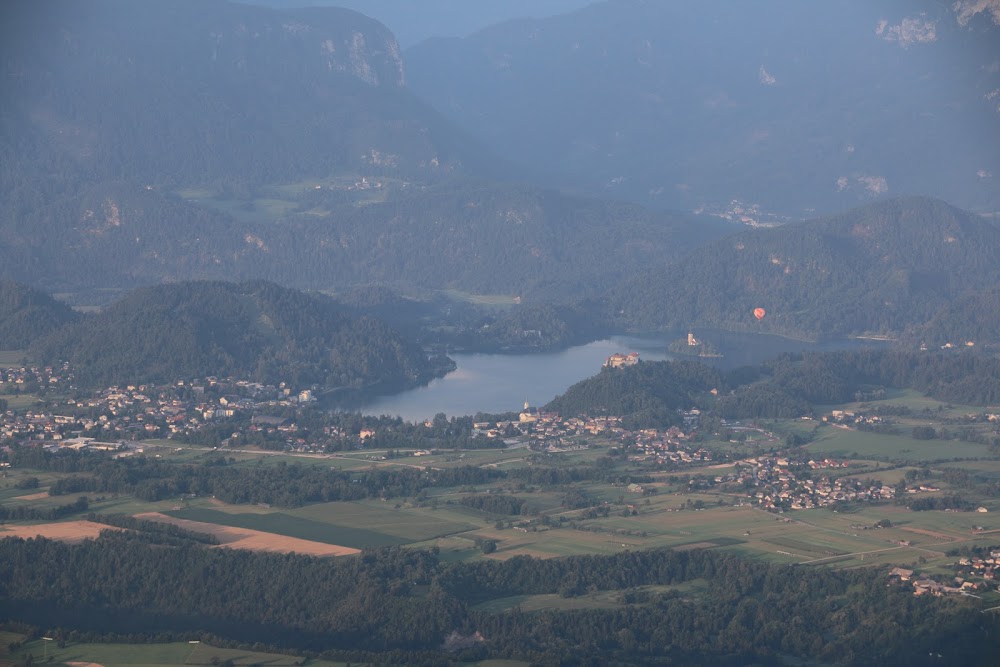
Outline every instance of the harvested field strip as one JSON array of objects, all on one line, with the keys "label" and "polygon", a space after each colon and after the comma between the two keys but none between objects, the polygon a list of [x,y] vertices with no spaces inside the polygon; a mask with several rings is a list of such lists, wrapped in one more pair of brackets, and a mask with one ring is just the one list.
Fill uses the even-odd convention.
[{"label": "harvested field strip", "polygon": [[746,540],[730,537],[724,537],[713,538],[701,541],[692,542],[674,545],[671,549],[680,551],[703,548],[711,548],[729,546],[733,546],[746,543]]},{"label": "harvested field strip", "polygon": [[70,542],[75,542],[98,537],[101,531],[106,529],[119,530],[103,524],[87,521],[69,521],[64,522],[28,525],[7,525],[0,528],[0,539],[7,537],[18,537],[26,539],[37,537]]},{"label": "harvested field strip", "polygon": [[12,500],[25,501],[32,501],[46,499],[50,497],[47,491],[41,491],[43,492],[34,493],[29,495],[17,496],[11,498]]},{"label": "harvested field strip", "polygon": [[956,536],[938,532],[927,529],[902,526],[897,526],[901,530],[927,536],[941,540],[953,541],[957,539]]},{"label": "harvested field strip", "polygon": [[249,529],[183,519],[153,512],[135,515],[139,519],[161,521],[175,525],[188,530],[215,535],[221,546],[259,551],[288,552],[319,556],[337,556],[358,553],[358,549],[345,546],[306,540],[272,533]]},{"label": "harvested field strip", "polygon": [[762,541],[781,547],[794,550],[808,554],[816,554],[824,556],[838,556],[843,555],[849,552],[810,542],[788,537],[768,537]]},{"label": "harvested field strip", "polygon": [[351,547],[358,549],[375,546],[390,546],[408,543],[410,540],[363,529],[338,526],[302,518],[283,513],[259,514],[235,514],[203,508],[188,508],[164,513],[169,516],[177,518],[244,529],[316,542]]}]

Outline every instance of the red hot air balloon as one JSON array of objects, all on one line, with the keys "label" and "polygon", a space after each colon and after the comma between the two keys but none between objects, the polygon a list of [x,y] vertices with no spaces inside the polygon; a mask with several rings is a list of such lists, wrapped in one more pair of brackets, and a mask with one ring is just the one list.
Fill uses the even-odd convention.
[{"label": "red hot air balloon", "polygon": [[766,314],[766,309],[758,307],[754,309],[753,313],[758,321],[762,320]]}]

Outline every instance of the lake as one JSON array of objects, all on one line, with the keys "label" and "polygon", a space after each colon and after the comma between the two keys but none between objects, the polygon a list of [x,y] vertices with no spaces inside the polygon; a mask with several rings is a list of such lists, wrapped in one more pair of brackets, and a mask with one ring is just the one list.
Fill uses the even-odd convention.
[{"label": "lake", "polygon": [[[441,412],[449,416],[473,415],[478,412],[499,413],[520,410],[526,400],[532,406],[542,406],[564,392],[573,384],[598,373],[607,357],[616,352],[638,352],[643,361],[659,361],[679,358],[667,352],[669,342],[686,336],[686,332],[647,337],[617,336],[556,352],[506,355],[474,353],[449,355],[457,364],[457,370],[424,386],[375,399],[360,407],[362,413],[372,415],[397,415],[408,421],[423,421]],[[876,346],[877,342],[853,340],[834,341],[815,344],[775,336],[714,331],[696,331],[697,336],[709,341],[725,355],[721,358],[701,360],[724,369],[761,362],[789,351],[817,351]]]}]

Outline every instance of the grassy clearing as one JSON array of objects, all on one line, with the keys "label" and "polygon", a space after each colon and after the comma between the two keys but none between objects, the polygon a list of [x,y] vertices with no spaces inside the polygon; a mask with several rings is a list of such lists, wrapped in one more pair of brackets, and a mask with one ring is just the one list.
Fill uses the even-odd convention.
[{"label": "grassy clearing", "polygon": [[818,412],[827,413],[834,409],[853,411],[864,410],[873,406],[902,406],[908,408],[917,416],[921,414],[928,414],[932,416],[956,416],[968,413],[981,413],[984,408],[949,403],[933,398],[912,389],[900,389],[888,388],[886,392],[886,397],[880,400],[875,401],[853,402],[835,405],[823,405],[815,406]]},{"label": "grassy clearing", "polygon": [[479,305],[499,307],[510,307],[515,305],[519,302],[519,298],[515,295],[488,295],[476,294],[453,289],[449,289],[440,291],[454,301],[465,302]]},{"label": "grassy clearing", "polygon": [[909,437],[878,434],[835,427],[822,429],[818,438],[805,447],[816,455],[832,456],[839,458],[855,458],[870,457],[901,461],[924,462],[940,461],[956,458],[977,458],[989,455],[987,447],[979,444],[956,441],[930,440],[917,440]]},{"label": "grassy clearing", "polygon": [[11,644],[18,643],[24,640],[25,636],[18,633],[4,631],[0,631],[0,665],[5,665],[12,661],[7,659],[14,655],[10,652],[9,647]]},{"label": "grassy clearing", "polygon": [[15,655],[22,658],[31,653],[39,663],[46,655],[51,661],[57,663],[80,662],[92,662],[108,667],[131,665],[162,665],[166,666],[185,665],[195,646],[187,643],[153,644],[69,644],[64,648],[59,648],[56,642],[48,642],[38,639],[24,645]]},{"label": "grassy clearing", "polygon": [[25,359],[26,352],[23,350],[0,350],[0,366],[20,366]]},{"label": "grassy clearing", "polygon": [[285,513],[255,514],[235,514],[202,508],[190,508],[165,512],[169,516],[184,519],[253,530],[322,543],[357,548],[400,545],[410,541],[405,539],[366,529],[322,523]]},{"label": "grassy clearing", "polygon": [[259,665],[263,667],[290,667],[294,665],[304,665],[312,667],[338,667],[344,663],[310,660],[295,656],[255,652],[245,650],[218,648],[202,643],[177,642],[161,644],[125,644],[91,643],[69,644],[64,648],[59,648],[56,642],[49,642],[39,639],[28,643],[15,653],[14,657],[23,658],[33,654],[37,665],[46,655],[52,663],[88,662],[110,667],[178,667],[186,665],[212,665],[230,659],[237,665]]},{"label": "grassy clearing", "polygon": [[988,475],[993,476],[1000,475],[1000,460],[978,460],[976,461],[964,461],[942,464],[941,468],[955,468]]},{"label": "grassy clearing", "polygon": [[190,187],[176,191],[177,195],[186,200],[199,200],[213,198],[219,195],[217,189],[206,187]]},{"label": "grassy clearing", "polygon": [[40,400],[35,395],[5,395],[1,397],[7,401],[8,409],[18,411],[32,407],[40,403]]},{"label": "grassy clearing", "polygon": [[287,512],[292,516],[339,528],[354,526],[365,526],[367,530],[399,540],[397,543],[423,541],[476,528],[480,522],[473,523],[476,513],[467,513],[419,508],[396,508],[388,503],[352,502],[335,502],[308,506]]},{"label": "grassy clearing", "polygon": [[198,199],[198,203],[204,206],[229,215],[241,221],[256,223],[272,223],[286,216],[298,207],[298,202],[280,199],[268,198],[257,198],[249,200],[241,200],[210,198],[206,199]]},{"label": "grassy clearing", "polygon": [[600,591],[581,596],[567,598],[556,594],[522,595],[490,600],[475,606],[474,610],[497,613],[515,609],[525,612],[552,610],[604,609],[626,606],[624,598],[629,593],[654,595],[670,592],[676,592],[691,596],[703,595],[708,589],[708,582],[702,579],[696,579],[676,585],[652,585],[638,587],[626,590]]}]

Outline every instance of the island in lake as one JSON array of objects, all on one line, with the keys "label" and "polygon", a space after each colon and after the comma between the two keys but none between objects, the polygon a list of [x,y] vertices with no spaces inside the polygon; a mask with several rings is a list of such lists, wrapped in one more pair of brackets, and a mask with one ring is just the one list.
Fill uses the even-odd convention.
[{"label": "island in lake", "polygon": [[668,351],[675,354],[681,355],[696,356],[706,358],[722,358],[724,355],[709,341],[696,338],[693,332],[689,331],[686,338],[676,339],[668,345]]}]

